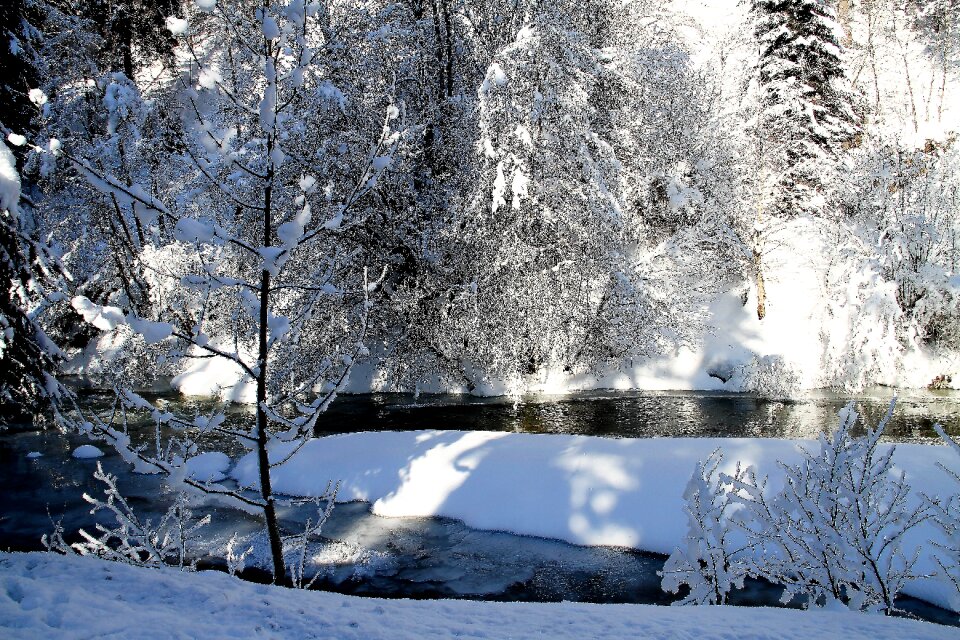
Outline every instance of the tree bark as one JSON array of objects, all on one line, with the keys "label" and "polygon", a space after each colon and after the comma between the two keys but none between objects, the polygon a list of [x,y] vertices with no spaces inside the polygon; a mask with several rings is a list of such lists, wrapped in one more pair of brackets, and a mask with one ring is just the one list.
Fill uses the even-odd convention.
[{"label": "tree bark", "polygon": [[757,290],[757,315],[759,320],[763,320],[766,314],[766,296],[761,253],[755,247],[753,254],[755,274]]},{"label": "tree bark", "polygon": [[843,34],[842,43],[845,47],[849,47],[852,43],[851,16],[851,11],[850,0],[839,0],[837,10],[838,16],[838,20],[843,29]]},{"label": "tree bark", "polygon": [[[259,317],[259,334],[256,402],[257,400],[256,415],[257,428],[256,437],[260,490],[264,503],[264,514],[273,564],[273,584],[285,584],[287,580],[282,549],[282,544],[273,495],[270,473],[270,464],[267,447],[267,418],[265,409],[267,398],[268,344],[268,323],[270,299],[270,274],[265,265],[261,273]],[[268,247],[272,243],[271,214],[274,168],[272,162],[268,165],[264,195],[264,211],[263,246]],[[267,150],[268,159],[274,147],[274,139],[272,134],[268,137]]]}]

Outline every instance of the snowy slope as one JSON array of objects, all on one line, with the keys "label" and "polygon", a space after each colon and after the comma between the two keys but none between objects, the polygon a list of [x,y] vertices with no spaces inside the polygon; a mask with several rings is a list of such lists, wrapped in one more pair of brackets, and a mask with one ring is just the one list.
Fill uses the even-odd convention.
[{"label": "snowy slope", "polygon": [[172,569],[156,570],[135,568],[94,559],[43,554],[0,554],[0,635],[11,640],[34,638],[319,638],[378,640],[464,637],[487,638],[607,638],[727,640],[731,638],[793,640],[813,638],[853,640],[929,640],[960,637],[959,630],[928,623],[851,613],[727,607],[672,608],[641,605],[599,605],[575,603],[507,603],[452,601],[379,600],[319,592],[304,592],[243,582],[221,573],[182,574]]},{"label": "snowy slope", "polygon": [[[791,465],[801,459],[801,446],[814,451],[816,442],[767,439],[682,438],[616,439],[583,436],[447,431],[350,433],[309,441],[295,456],[272,472],[274,490],[288,495],[321,496],[329,480],[342,480],[340,499],[370,501],[374,513],[385,516],[446,516],[462,520],[471,527],[561,539],[575,544],[627,546],[669,555],[687,533],[682,494],[696,464],[720,446],[726,455],[721,471],[732,472],[737,461],[754,466],[759,475],[769,474],[773,490],[782,476],[777,460]],[[940,462],[955,470],[960,464],[948,447],[898,444],[894,461],[907,475],[908,484],[931,495],[953,495],[959,487],[936,465]],[[935,570],[927,541],[939,535],[930,525],[912,531],[906,545],[922,547],[917,569],[924,572]],[[912,582],[906,592],[946,607],[949,593],[940,583],[928,580]],[[243,485],[256,484],[255,460],[251,454],[240,460],[232,472]],[[286,455],[287,451],[279,447],[270,457]]]}]

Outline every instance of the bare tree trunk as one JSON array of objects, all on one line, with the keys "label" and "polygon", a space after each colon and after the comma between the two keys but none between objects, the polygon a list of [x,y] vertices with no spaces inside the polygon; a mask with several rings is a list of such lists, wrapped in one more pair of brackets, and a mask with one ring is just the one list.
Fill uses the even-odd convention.
[{"label": "bare tree trunk", "polygon": [[754,248],[753,255],[757,292],[757,315],[759,320],[763,320],[766,314],[766,299],[765,282],[763,272],[762,256],[761,252]]},{"label": "bare tree trunk", "polygon": [[[279,525],[277,520],[270,474],[270,464],[267,447],[267,418],[266,414],[268,357],[268,323],[270,299],[270,272],[264,267],[261,273],[259,319],[259,333],[256,399],[257,403],[256,414],[257,429],[256,436],[260,490],[264,503],[264,514],[273,564],[273,584],[286,584],[286,576]],[[271,212],[274,169],[272,162],[268,165],[264,195],[264,211],[263,246],[268,247],[272,243]],[[270,157],[274,144],[273,134],[268,137],[267,150],[267,157]]]},{"label": "bare tree trunk", "polygon": [[757,204],[756,217],[751,242],[752,257],[757,290],[757,315],[759,320],[763,320],[766,314],[766,295],[763,264],[762,260],[764,239],[762,233],[762,221],[764,205],[762,199]]},{"label": "bare tree trunk", "polygon": [[946,43],[944,42],[941,46],[941,71],[942,75],[941,82],[939,89],[939,101],[937,111],[937,121],[942,123],[942,115],[944,100],[946,82],[948,70],[947,65],[947,56]]},{"label": "bare tree trunk", "polygon": [[879,79],[876,64],[876,51],[873,40],[874,28],[874,17],[869,15],[867,24],[868,26],[868,38],[867,42],[868,48],[868,52],[874,83],[875,102],[874,109],[874,115],[879,114],[880,109],[881,99],[879,88]]},{"label": "bare tree trunk", "polygon": [[842,43],[845,47],[849,47],[852,43],[851,14],[850,0],[839,0],[837,10],[839,22],[843,28],[844,33],[843,36]]}]

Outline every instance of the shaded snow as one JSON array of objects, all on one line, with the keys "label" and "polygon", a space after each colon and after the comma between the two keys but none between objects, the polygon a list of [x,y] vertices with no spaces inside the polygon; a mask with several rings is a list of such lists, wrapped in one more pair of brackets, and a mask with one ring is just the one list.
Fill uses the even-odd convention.
[{"label": "shaded snow", "polygon": [[9,638],[81,638],[98,637],[177,638],[317,638],[389,640],[460,637],[523,638],[608,638],[725,640],[732,638],[883,640],[929,640],[960,637],[960,631],[935,624],[854,613],[730,607],[661,607],[646,605],[602,605],[578,603],[506,603],[494,602],[385,600],[318,592],[306,592],[243,582],[220,572],[185,574],[172,569],[143,569],[87,558],[38,553],[1,553],[0,562],[0,635]]},{"label": "shaded snow", "polygon": [[17,210],[17,205],[19,201],[21,184],[19,175],[16,169],[16,162],[12,153],[5,144],[0,143],[0,210],[4,210],[9,211],[15,214]]},{"label": "shaded snow", "polygon": [[93,445],[86,444],[78,447],[73,451],[72,456],[78,459],[85,459],[98,458],[104,455],[103,451]]}]

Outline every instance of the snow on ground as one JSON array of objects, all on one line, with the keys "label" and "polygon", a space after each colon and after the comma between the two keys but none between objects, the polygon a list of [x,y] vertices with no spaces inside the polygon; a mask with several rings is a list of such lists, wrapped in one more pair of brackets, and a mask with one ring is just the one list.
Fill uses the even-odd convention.
[{"label": "snow on ground", "polygon": [[[726,453],[722,471],[732,472],[737,461],[755,466],[759,475],[769,474],[773,491],[781,478],[776,460],[792,465],[801,459],[801,446],[815,451],[816,442],[772,439],[690,438],[615,439],[586,436],[452,431],[423,431],[343,434],[310,441],[286,463],[272,471],[274,491],[288,495],[321,496],[329,479],[343,481],[338,499],[370,501],[374,513],[385,516],[444,516],[459,519],[469,526],[564,540],[575,544],[623,546],[670,554],[687,533],[682,494],[697,462],[719,447]],[[956,493],[957,487],[937,463],[960,469],[960,462],[946,446],[897,444],[894,462],[914,488],[930,495]],[[935,570],[927,541],[939,535],[931,525],[912,531],[904,549],[921,546],[920,572]],[[933,579],[912,582],[906,592],[947,608],[949,592]],[[240,460],[231,473],[244,485],[256,484],[256,461],[251,453]],[[271,454],[272,459],[284,458],[290,449],[278,446]]]},{"label": "snow on ground", "polygon": [[72,453],[72,457],[79,459],[88,459],[102,457],[105,453],[94,445],[86,444],[77,447]]},{"label": "snow on ground", "polygon": [[[243,372],[239,365],[220,356],[212,358],[207,357],[189,360],[189,365],[178,375],[171,380],[171,387],[188,396],[215,396],[231,402],[255,404],[256,386]],[[200,354],[203,350],[192,346],[192,352]],[[215,342],[213,346],[221,348],[224,346]],[[232,351],[229,347],[225,351]],[[252,357],[247,360],[253,362]]]},{"label": "snow on ground", "polygon": [[960,630],[923,622],[853,613],[729,607],[661,607],[645,605],[601,605],[577,603],[499,603],[491,602],[386,600],[301,591],[247,583],[218,572],[184,574],[172,569],[142,569],[95,559],[39,553],[1,553],[0,566],[0,635],[11,640],[33,638],[322,638],[377,640],[465,637],[486,638],[610,638],[718,640],[775,638],[779,640],[822,638],[881,640],[960,638]]}]

